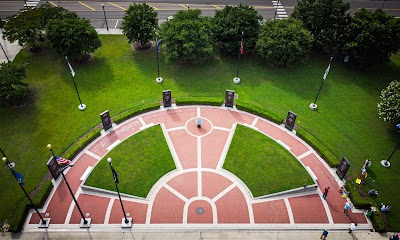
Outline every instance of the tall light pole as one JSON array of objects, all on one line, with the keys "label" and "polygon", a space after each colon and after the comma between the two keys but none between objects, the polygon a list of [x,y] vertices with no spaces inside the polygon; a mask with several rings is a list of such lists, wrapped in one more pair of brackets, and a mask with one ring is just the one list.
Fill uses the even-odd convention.
[{"label": "tall light pole", "polygon": [[22,181],[23,176],[12,169],[12,165],[7,158],[1,148],[0,149],[1,153],[3,154],[3,158],[2,159],[5,163],[7,167],[8,168],[9,168],[14,177],[17,181],[19,185],[23,191],[27,198],[30,202],[32,207],[33,207],[40,218],[41,220],[39,224],[39,228],[48,228],[50,222],[50,218],[43,218],[38,210],[27,192],[23,186],[24,185],[23,180]]},{"label": "tall light pole", "polygon": [[390,161],[391,158],[399,147],[400,147],[400,142],[399,142],[392,152],[388,159],[386,160],[382,160],[381,163],[384,167],[389,167],[391,166]]},{"label": "tall light pole", "polygon": [[[80,226],[82,228],[89,228],[91,223],[91,219],[90,218],[86,219],[79,205],[67,180],[63,172],[68,166],[64,167],[59,169],[63,178],[74,201],[77,207],[82,218],[82,220]],[[52,148],[51,144],[48,144],[47,147],[50,151],[56,162],[57,160],[57,159],[52,149]]]},{"label": "tall light pole", "polygon": [[156,50],[157,64],[158,78],[157,76],[156,81],[157,83],[161,83],[163,82],[163,78],[161,77],[160,76],[159,58],[159,55],[161,46],[160,43],[161,45],[159,38],[158,40],[158,36],[156,36]]},{"label": "tall light pole", "polygon": [[316,102],[320,93],[321,90],[324,82],[329,72],[332,59],[334,58],[332,57],[331,56],[329,64],[326,70],[324,75],[319,89],[315,99],[314,102],[309,105],[309,108],[312,110],[317,110],[317,106]]},{"label": "tall light pole", "polygon": [[69,67],[73,82],[75,88],[80,104],[78,107],[78,109],[82,111],[86,109],[86,105],[82,103],[79,93],[78,89],[76,85],[75,78],[74,80],[75,73],[72,67],[69,62],[67,57],[64,58],[68,61],[67,62]]},{"label": "tall light pole", "polygon": [[240,60],[241,56],[244,52],[244,33],[242,30],[241,39],[241,43],[238,56],[238,61],[237,72],[236,77],[234,77],[233,81],[235,84],[239,84],[240,82],[239,74],[240,64]]},{"label": "tall light pole", "polygon": [[384,0],[380,9],[382,10],[385,4],[386,0]]},{"label": "tall light pole", "polygon": [[0,45],[5,56],[8,62],[10,62],[10,61],[5,51],[5,49],[4,49],[2,44],[0,42]]},{"label": "tall light pole", "polygon": [[123,211],[124,217],[122,220],[122,228],[128,228],[132,227],[132,219],[130,218],[128,219],[123,205],[119,190],[118,185],[119,182],[117,173],[116,172],[112,165],[112,159],[110,158],[108,158],[107,161],[109,164],[114,178],[114,182],[118,193],[118,195],[120,202],[122,210]]},{"label": "tall light pole", "polygon": [[274,19],[272,20],[275,20],[277,13],[278,7],[280,3],[280,0],[278,0],[276,6],[275,5],[275,10]]},{"label": "tall light pole", "polygon": [[107,20],[104,6],[104,3],[100,4],[102,5],[103,12],[106,26],[108,32],[109,30]]}]

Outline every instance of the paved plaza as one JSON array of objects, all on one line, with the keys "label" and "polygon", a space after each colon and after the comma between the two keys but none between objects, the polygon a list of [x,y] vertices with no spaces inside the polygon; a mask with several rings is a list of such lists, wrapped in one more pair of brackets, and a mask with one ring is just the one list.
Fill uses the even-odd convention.
[{"label": "paved plaza", "polygon": [[[248,113],[223,107],[187,106],[158,110],[134,117],[118,125],[94,141],[73,160],[74,166],[66,171],[66,176],[82,210],[91,220],[90,231],[128,231],[120,229],[123,216],[117,193],[109,191],[95,189],[82,185],[91,169],[110,151],[124,140],[137,133],[155,125],[160,124],[177,169],[163,176],[153,187],[145,199],[127,195],[122,196],[125,210],[133,220],[133,226],[128,232],[153,231],[164,231],[265,230],[319,230],[328,227],[331,231],[348,229],[351,222],[358,222],[358,231],[369,233],[373,226],[361,210],[352,209],[347,217],[342,211],[347,199],[343,199],[337,190],[340,181],[333,170],[318,155],[312,148],[290,131],[269,121]],[[236,176],[222,168],[237,124],[241,124],[258,131],[274,140],[294,155],[304,167],[309,167],[317,179],[318,186],[255,198],[245,184]],[[49,231],[58,231],[62,230],[79,231],[80,215],[64,182],[59,177],[44,207],[40,211],[51,219]],[[24,226],[24,232],[35,232],[46,231],[38,228],[39,218],[32,210]],[[331,187],[327,200],[322,200],[322,191],[327,186]],[[200,118],[204,121],[202,127],[198,128],[195,121]],[[202,215],[196,211],[202,207]]]}]

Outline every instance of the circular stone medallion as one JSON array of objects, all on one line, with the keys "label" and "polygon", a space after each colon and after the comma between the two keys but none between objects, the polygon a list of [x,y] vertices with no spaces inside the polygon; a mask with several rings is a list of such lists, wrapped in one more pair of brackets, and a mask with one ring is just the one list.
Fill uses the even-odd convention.
[{"label": "circular stone medallion", "polygon": [[202,207],[198,207],[197,209],[196,207],[196,212],[199,216],[200,215],[204,214],[204,209]]}]

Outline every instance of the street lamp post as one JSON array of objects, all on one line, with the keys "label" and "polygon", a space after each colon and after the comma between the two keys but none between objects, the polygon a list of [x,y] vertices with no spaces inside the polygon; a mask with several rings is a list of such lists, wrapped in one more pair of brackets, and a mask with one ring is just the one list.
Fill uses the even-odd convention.
[{"label": "street lamp post", "polygon": [[280,0],[278,0],[277,5],[276,3],[275,10],[274,19],[272,20],[275,20],[277,14],[279,3],[280,5]]},{"label": "street lamp post", "polygon": [[385,4],[386,0],[384,0],[380,9],[382,10]]},{"label": "street lamp post", "polygon": [[107,161],[109,163],[112,173],[114,177],[114,180],[120,202],[121,206],[124,216],[124,217],[122,220],[122,227],[124,228],[128,228],[132,227],[132,219],[130,218],[128,219],[123,205],[119,190],[118,186],[118,182],[119,183],[117,174],[112,165],[112,158],[108,158]]},{"label": "street lamp post", "polygon": [[2,150],[0,148],[1,153],[3,154],[3,158],[2,159],[10,170],[14,177],[17,181],[24,193],[30,202],[32,207],[33,207],[40,218],[41,220],[39,224],[39,228],[48,228],[50,223],[50,218],[43,218],[33,202],[29,195],[26,191],[24,187],[23,186],[23,182],[21,178],[16,175],[17,173],[14,171],[13,171],[11,162],[9,161]]},{"label": "street lamp post", "polygon": [[109,30],[107,20],[104,6],[104,3],[100,4],[102,5],[103,12],[106,26],[108,32]]},{"label": "street lamp post", "polygon": [[[59,168],[59,172],[60,171],[65,183],[66,183],[68,189],[77,207],[82,218],[82,220],[80,226],[82,228],[89,228],[91,223],[91,219],[90,218],[86,219],[79,205],[67,180],[63,172],[67,167],[62,167],[64,168]],[[57,160],[57,159],[52,149],[52,148],[51,144],[48,144],[47,147],[50,151],[56,162]]]},{"label": "street lamp post", "polygon": [[8,62],[10,62],[10,61],[6,53],[5,49],[4,49],[2,44],[0,42],[0,45],[5,56]]}]

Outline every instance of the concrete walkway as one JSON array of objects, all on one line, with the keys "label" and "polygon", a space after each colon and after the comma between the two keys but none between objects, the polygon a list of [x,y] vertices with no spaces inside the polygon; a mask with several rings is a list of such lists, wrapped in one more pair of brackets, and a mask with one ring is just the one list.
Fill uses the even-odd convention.
[{"label": "concrete walkway", "polygon": [[[129,137],[152,126],[159,125],[163,131],[177,169],[162,177],[153,187],[145,199],[124,194],[123,199],[125,209],[133,219],[133,227],[129,232],[154,231],[243,230],[281,230],[320,230],[326,228],[333,230],[347,230],[351,222],[358,222],[358,231],[370,231],[373,227],[362,211],[353,208],[348,217],[343,212],[343,206],[348,199],[343,199],[336,190],[340,183],[336,175],[311,147],[287,129],[254,115],[224,107],[186,106],[159,110],[137,116],[119,125],[93,142],[74,159],[74,167],[67,170],[66,176],[83,212],[92,219],[90,231],[110,231],[121,232],[121,209],[115,192],[85,186],[84,182],[90,171],[108,152]],[[301,188],[279,194],[255,198],[245,184],[236,176],[222,168],[227,152],[238,123],[260,132],[279,143],[296,157],[304,167],[308,167],[318,178],[315,186],[308,189]],[[64,182],[58,179],[49,198],[41,212],[52,218],[48,231],[79,230],[80,216]],[[36,213],[31,213],[25,225],[24,231],[36,232],[45,230],[38,228],[39,219]],[[321,190],[327,186],[332,188],[326,201],[321,198]],[[198,129],[195,121],[200,118],[204,120],[202,127]],[[204,210],[204,214],[196,213],[199,206]]]}]

